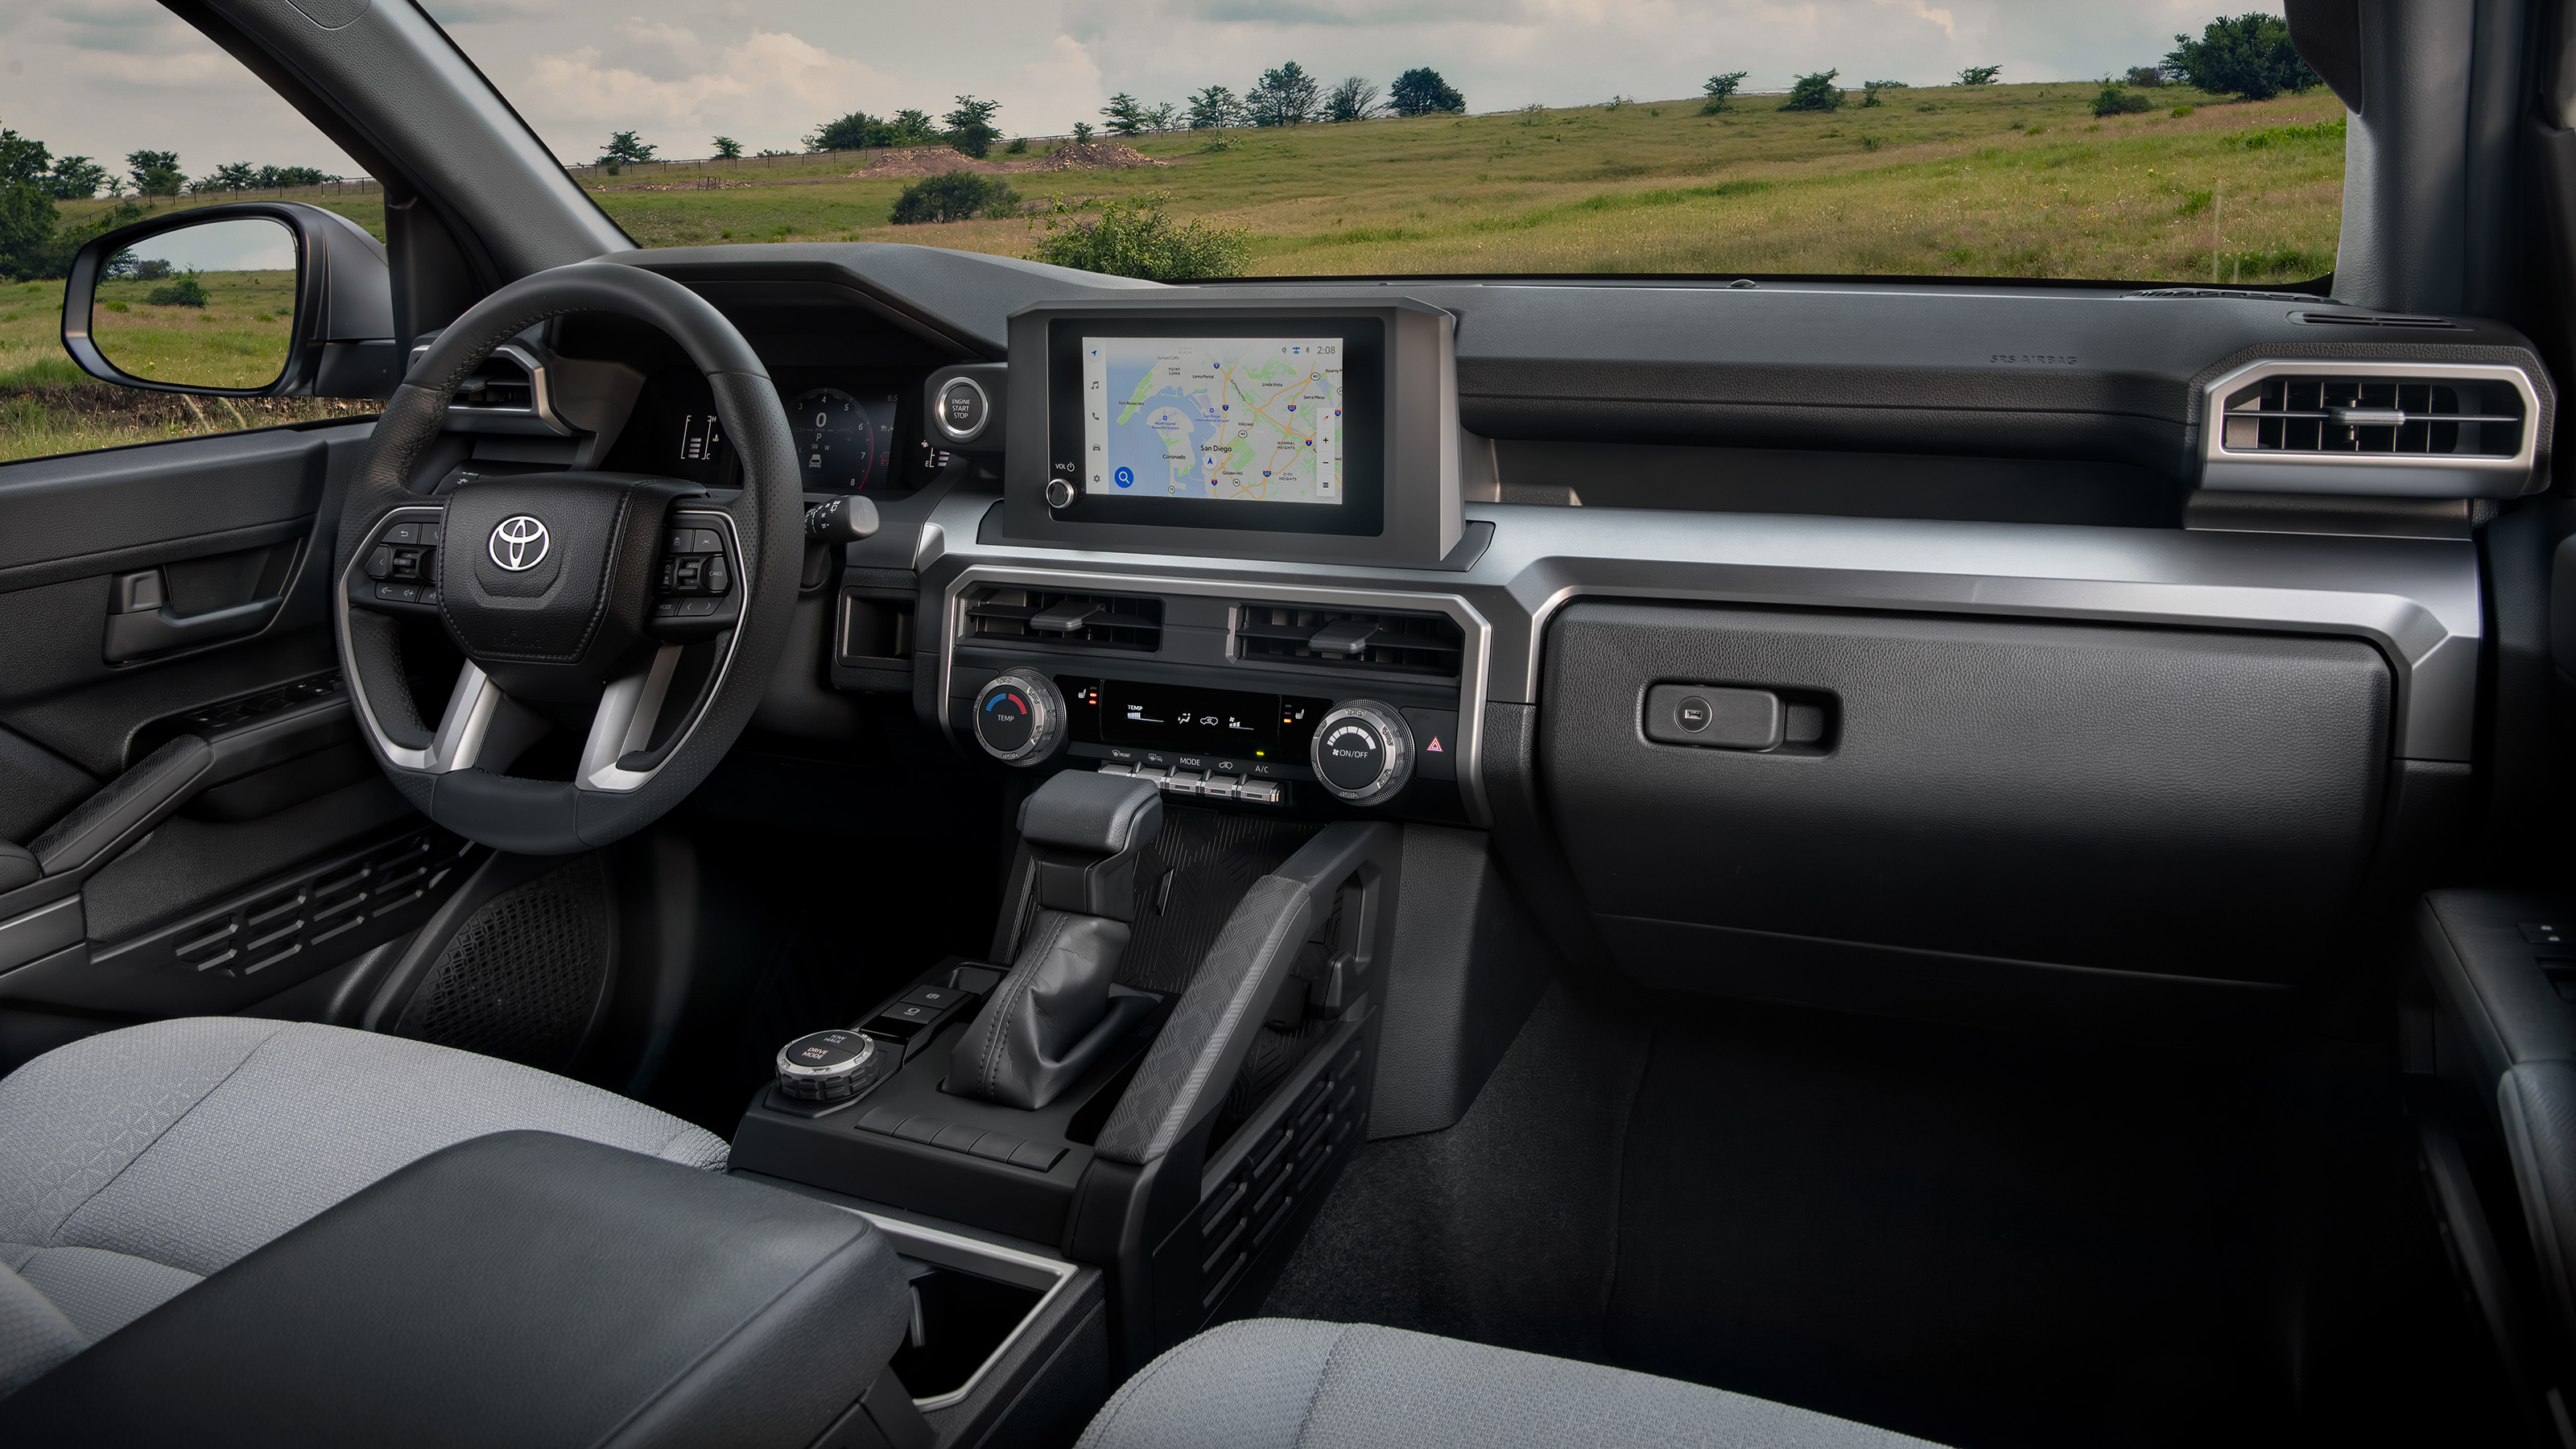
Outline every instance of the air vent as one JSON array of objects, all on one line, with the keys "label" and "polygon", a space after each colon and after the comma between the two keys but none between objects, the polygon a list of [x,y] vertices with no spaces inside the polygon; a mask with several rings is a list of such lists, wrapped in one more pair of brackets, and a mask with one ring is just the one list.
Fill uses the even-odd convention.
[{"label": "air vent", "polygon": [[470,376],[458,385],[452,399],[452,407],[472,411],[498,411],[532,413],[535,407],[536,389],[534,369],[509,353],[495,352]]},{"label": "air vent", "polygon": [[1237,659],[1276,660],[1427,676],[1457,677],[1463,660],[1464,634],[1458,623],[1446,615],[1329,609],[1249,601],[1240,605],[1235,632]]},{"label": "air vent", "polygon": [[987,586],[972,590],[964,598],[969,637],[990,641],[1059,643],[1094,648],[1153,653],[1160,645],[1162,600],[1157,598]]},{"label": "air vent", "polygon": [[2408,329],[2438,329],[2461,330],[2461,323],[2437,316],[2351,312],[2294,311],[2288,315],[2292,322],[2305,325],[2356,326]]},{"label": "air vent", "polygon": [[2509,497],[2520,493],[2531,476],[2538,397],[2529,378],[2517,368],[2448,364],[2279,362],[2254,364],[2208,385],[2203,487],[2234,490],[2318,492],[2427,497]]}]

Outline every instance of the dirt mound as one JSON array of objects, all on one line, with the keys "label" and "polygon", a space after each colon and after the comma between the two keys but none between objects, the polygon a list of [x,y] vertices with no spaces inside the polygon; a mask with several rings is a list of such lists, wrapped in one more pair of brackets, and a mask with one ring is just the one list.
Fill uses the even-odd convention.
[{"label": "dirt mound", "polygon": [[1165,166],[1173,163],[1152,158],[1126,145],[1110,142],[1069,142],[1057,147],[1040,160],[1026,164],[1025,169],[1033,171],[1061,171],[1078,169]]},{"label": "dirt mound", "polygon": [[929,176],[958,171],[972,171],[989,174],[1015,169],[1005,164],[975,160],[945,146],[890,151],[859,171],[849,174],[854,177]]}]

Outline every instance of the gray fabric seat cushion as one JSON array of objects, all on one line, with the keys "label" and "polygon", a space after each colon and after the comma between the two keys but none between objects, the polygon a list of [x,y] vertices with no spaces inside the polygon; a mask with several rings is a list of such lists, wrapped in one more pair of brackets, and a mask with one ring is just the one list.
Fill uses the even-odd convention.
[{"label": "gray fabric seat cushion", "polygon": [[1257,1318],[1229,1324],[1200,1335],[1161,1356],[1125,1384],[1092,1421],[1079,1449],[1197,1449],[1219,1443],[1234,1449],[1493,1449],[1497,1446],[1596,1446],[1600,1449],[1893,1449],[1927,1442],[1750,1397],[1638,1373],[1382,1327]]},{"label": "gray fabric seat cushion", "polygon": [[528,1129],[556,1132],[712,1171],[725,1166],[728,1146],[710,1133],[638,1103],[549,1073],[424,1043],[328,1026],[232,1018],[188,1018],[106,1033],[54,1050],[0,1081],[0,1394],[384,1176],[445,1146],[495,1132]]}]

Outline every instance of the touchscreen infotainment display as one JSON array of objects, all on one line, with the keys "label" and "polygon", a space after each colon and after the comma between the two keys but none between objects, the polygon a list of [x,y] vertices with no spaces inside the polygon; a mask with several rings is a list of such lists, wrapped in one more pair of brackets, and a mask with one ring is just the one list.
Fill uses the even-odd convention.
[{"label": "touchscreen infotainment display", "polygon": [[1160,337],[1094,336],[1082,340],[1086,493],[1108,496],[1179,498],[1340,506],[1344,501],[1344,347],[1338,336],[1264,337]]},{"label": "touchscreen infotainment display", "polygon": [[1269,317],[1249,310],[1231,316],[1058,316],[1047,323],[1047,486],[1057,486],[1049,515],[1060,521],[1277,533],[1376,536],[1384,530],[1389,396],[1385,321],[1319,311]]}]

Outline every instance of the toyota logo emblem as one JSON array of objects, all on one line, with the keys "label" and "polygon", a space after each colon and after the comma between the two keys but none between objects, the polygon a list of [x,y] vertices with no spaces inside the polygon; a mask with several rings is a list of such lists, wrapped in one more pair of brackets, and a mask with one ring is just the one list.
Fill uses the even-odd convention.
[{"label": "toyota logo emblem", "polygon": [[534,568],[545,558],[550,546],[550,535],[545,525],[533,516],[518,515],[503,520],[492,532],[489,542],[489,552],[494,562],[505,571],[518,572]]}]

